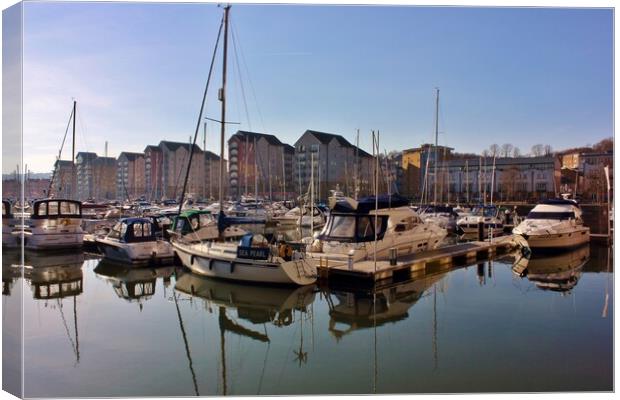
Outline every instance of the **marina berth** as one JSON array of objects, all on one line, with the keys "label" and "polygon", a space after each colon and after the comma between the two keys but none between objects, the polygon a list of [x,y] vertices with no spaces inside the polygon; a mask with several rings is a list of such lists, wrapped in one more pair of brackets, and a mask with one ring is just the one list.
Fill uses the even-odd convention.
[{"label": "marina berth", "polygon": [[161,264],[173,262],[174,254],[170,243],[157,237],[157,233],[152,221],[146,218],[124,218],[119,221],[106,236],[96,238],[95,240],[98,248],[105,258],[118,262],[130,264]]},{"label": "marina berth", "polygon": [[[35,201],[32,206],[32,213],[29,220],[25,221],[23,236],[24,246],[29,249],[41,250],[52,249],[66,249],[82,247],[84,233],[82,229],[82,205],[80,201],[64,199],[45,199]],[[13,235],[20,236],[21,232],[14,232]]]},{"label": "marina berth", "polygon": [[590,229],[583,224],[582,211],[578,204],[575,200],[567,199],[551,199],[543,201],[534,207],[528,214],[524,221],[520,223],[517,227],[513,229],[513,234],[520,235],[526,239],[530,247],[534,250],[555,250],[571,248],[580,246],[590,241]]},{"label": "marina berth", "polygon": [[316,260],[322,259],[342,261],[348,261],[350,256],[353,262],[375,259],[384,260],[388,258],[391,249],[395,249],[399,256],[412,254],[437,248],[447,235],[447,230],[434,224],[424,222],[409,206],[408,201],[400,196],[390,196],[368,197],[357,201],[350,198],[343,199],[336,202],[330,212],[328,221],[323,229],[307,248],[308,254]]}]

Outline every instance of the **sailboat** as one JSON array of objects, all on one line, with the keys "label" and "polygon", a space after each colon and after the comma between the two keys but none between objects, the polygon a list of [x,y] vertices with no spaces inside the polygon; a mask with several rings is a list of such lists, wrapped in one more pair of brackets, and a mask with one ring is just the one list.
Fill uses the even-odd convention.
[{"label": "sailboat", "polygon": [[[316,266],[307,259],[303,251],[294,249],[292,245],[283,242],[276,244],[271,244],[261,235],[254,235],[249,233],[243,237],[239,243],[227,243],[223,241],[222,233],[229,223],[224,215],[223,196],[223,164],[221,164],[219,171],[219,203],[218,228],[220,235],[217,241],[205,241],[193,243],[181,237],[172,238],[171,242],[176,253],[184,266],[198,274],[210,277],[261,283],[270,283],[306,285],[316,282],[317,276]],[[226,115],[226,74],[228,25],[230,6],[225,6],[223,19],[220,28],[224,30],[223,53],[223,66],[222,87],[219,91],[219,99],[221,103],[221,113],[220,162],[223,163]],[[192,149],[186,175],[186,183],[191,165]],[[196,138],[202,116],[202,107],[198,125],[196,129]],[[206,96],[209,79],[204,94]]]},{"label": "sailboat", "polygon": [[[32,212],[29,219],[17,230],[12,233],[17,237],[23,239],[25,248],[38,250],[51,249],[68,249],[82,247],[84,233],[82,229],[82,203],[76,200],[50,197],[54,176],[50,182],[49,198],[35,201],[32,205]],[[74,101],[71,116],[73,123],[72,178],[71,190],[75,195],[76,189],[75,150],[75,129],[76,101]],[[60,153],[58,159],[60,160]]]}]

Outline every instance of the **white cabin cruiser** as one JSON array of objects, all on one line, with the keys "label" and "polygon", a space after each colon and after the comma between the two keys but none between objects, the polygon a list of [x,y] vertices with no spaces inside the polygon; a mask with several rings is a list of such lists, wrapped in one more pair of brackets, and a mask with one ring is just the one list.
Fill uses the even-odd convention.
[{"label": "white cabin cruiser", "polygon": [[[78,248],[82,246],[84,233],[82,229],[82,206],[80,201],[64,199],[45,199],[34,202],[32,207],[33,211],[27,223],[24,227],[23,238],[25,248],[38,250],[49,249],[59,249]],[[18,231],[12,234],[18,236],[22,233]]]},{"label": "white cabin cruiser", "polygon": [[[376,256],[379,260],[388,258],[390,249],[396,248],[399,256],[437,248],[447,235],[447,230],[436,225],[424,222],[409,206],[407,200],[398,196],[381,196],[376,201],[375,197],[368,197],[357,201],[350,198],[336,202],[330,213],[328,221],[324,228],[314,241],[308,246],[307,251],[314,259],[325,258],[330,261],[347,261],[350,254],[353,261],[368,260],[373,259],[376,251]],[[376,247],[375,243],[375,219],[377,220]]]},{"label": "white cabin cruiser", "polygon": [[162,264],[172,262],[174,258],[174,253],[170,243],[157,237],[157,232],[151,220],[146,218],[124,218],[116,224],[106,236],[96,238],[97,246],[105,258],[122,263],[135,264]]},{"label": "white cabin cruiser", "polygon": [[576,201],[568,199],[551,199],[545,200],[534,207],[528,214],[524,221],[520,223],[517,227],[513,229],[513,233],[525,237],[531,249],[559,249],[576,247],[589,242],[590,238],[590,229],[583,224],[582,215],[582,211]]},{"label": "white cabin cruiser", "polygon": [[2,200],[2,246],[13,247],[17,245],[18,241],[16,236],[12,234],[15,226],[15,219],[12,212],[11,207],[11,203],[6,200]]},{"label": "white cabin cruiser", "polygon": [[431,223],[438,225],[442,228],[446,229],[453,232],[456,228],[457,219],[461,217],[454,211],[453,207],[449,206],[433,205],[425,207],[419,212],[419,216],[426,222]]},{"label": "white cabin cruiser", "polygon": [[478,224],[482,222],[485,236],[490,233],[494,235],[501,234],[504,228],[504,218],[503,211],[493,205],[486,205],[484,206],[475,207],[470,214],[462,217],[457,220],[457,229],[464,234],[474,234],[478,232]]}]

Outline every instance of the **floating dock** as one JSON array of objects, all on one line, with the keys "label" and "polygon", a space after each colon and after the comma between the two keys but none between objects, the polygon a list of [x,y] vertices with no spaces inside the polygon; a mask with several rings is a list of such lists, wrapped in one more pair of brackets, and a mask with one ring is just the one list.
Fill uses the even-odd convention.
[{"label": "floating dock", "polygon": [[506,254],[517,248],[515,243],[508,235],[488,241],[478,241],[452,245],[397,258],[395,262],[386,260],[379,261],[367,260],[356,262],[349,267],[348,263],[332,262],[327,258],[320,260],[318,268],[319,279],[338,279],[359,280],[367,282],[375,282],[388,279],[395,279],[401,276],[405,278],[409,277],[413,272],[424,271],[428,268],[438,266],[448,268],[472,264],[479,260],[492,258],[498,255]]}]

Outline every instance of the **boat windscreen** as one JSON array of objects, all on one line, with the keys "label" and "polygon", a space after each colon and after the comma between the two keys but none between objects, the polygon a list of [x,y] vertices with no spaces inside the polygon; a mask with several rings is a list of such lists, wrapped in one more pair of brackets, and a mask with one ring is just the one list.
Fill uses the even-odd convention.
[{"label": "boat windscreen", "polygon": [[532,211],[527,215],[527,219],[537,219],[558,220],[562,220],[575,219],[575,214],[573,211],[559,212],[540,212]]}]

